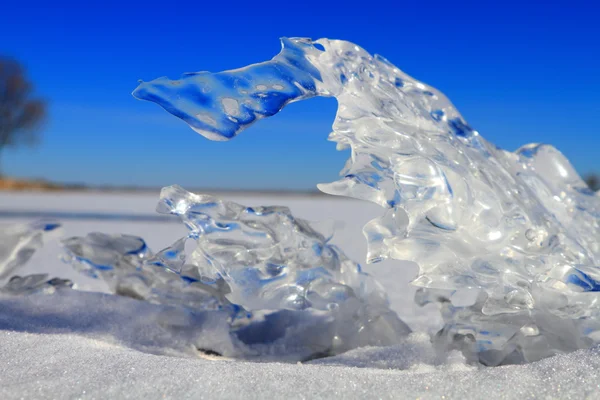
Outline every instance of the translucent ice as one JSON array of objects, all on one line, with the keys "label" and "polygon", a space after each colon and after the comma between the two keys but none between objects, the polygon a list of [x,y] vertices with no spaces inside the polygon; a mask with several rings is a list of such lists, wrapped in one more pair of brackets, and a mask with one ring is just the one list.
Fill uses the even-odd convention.
[{"label": "translucent ice", "polygon": [[56,222],[39,221],[28,224],[13,224],[5,225],[0,227],[0,285],[8,280],[16,270],[27,262],[35,252],[43,243],[43,236],[61,226]]},{"label": "translucent ice", "polygon": [[[346,257],[337,247],[329,243],[331,235],[324,235],[305,220],[294,218],[287,207],[247,207],[210,196],[190,193],[177,186],[163,188],[157,212],[178,215],[189,231],[188,235],[178,240],[171,246],[156,253],[152,252],[141,238],[125,235],[89,234],[85,237],[74,237],[63,240],[67,260],[85,274],[106,280],[112,293],[161,304],[183,306],[195,310],[228,312],[230,316],[231,332],[245,345],[260,346],[282,338],[282,346],[289,352],[291,344],[310,358],[322,354],[333,354],[360,346],[394,344],[411,331],[389,308],[386,294],[376,281],[361,271],[360,266]],[[268,350],[262,352],[272,354],[277,351],[270,344]]]},{"label": "translucent ice", "polygon": [[111,292],[120,295],[162,304],[170,304],[181,305],[201,309],[217,309],[223,306],[216,297],[215,288],[220,286],[216,281],[212,286],[198,281],[186,275],[184,271],[171,271],[162,267],[157,267],[157,257],[147,246],[142,238],[129,235],[109,235],[95,232],[83,237],[73,237],[64,239],[62,243],[65,251],[64,260],[70,263],[78,270],[86,275],[104,280],[108,285]]},{"label": "translucent ice", "polygon": [[49,279],[47,274],[35,274],[22,277],[14,274],[17,270],[25,265],[33,255],[43,244],[44,237],[61,226],[57,222],[37,221],[29,224],[11,224],[0,227],[0,294],[17,295],[36,293],[53,293],[57,288],[73,286],[70,281],[57,278]]},{"label": "translucent ice", "polygon": [[10,280],[2,287],[0,287],[0,294],[17,295],[25,295],[37,293],[50,294],[54,293],[59,288],[73,288],[73,283],[69,280],[57,278],[48,279],[48,274],[32,274],[23,277],[16,275],[10,278]]},{"label": "translucent ice", "polygon": [[[337,142],[339,149],[350,148],[351,156],[336,183],[318,185],[323,192],[373,201],[385,209],[382,216],[368,223],[363,230],[369,245],[368,262],[375,262],[386,258],[415,261],[421,270],[413,284],[423,287],[417,299],[420,304],[439,302],[446,324],[436,340],[443,347],[458,347],[487,364],[530,361],[561,352],[587,347],[600,341],[600,249],[598,244],[600,199],[591,192],[562,154],[550,145],[531,144],[510,153],[489,143],[471,128],[442,93],[406,75],[382,57],[373,56],[350,42],[332,40],[282,39],[283,50],[270,61],[235,70],[216,73],[203,72],[187,74],[174,81],[164,78],[140,84],[133,96],[154,102],[189,124],[193,129],[212,140],[228,140],[261,118],[274,115],[288,103],[316,96],[334,96],[340,104],[329,140]],[[257,298],[254,291],[272,272],[263,260],[271,257],[245,251],[232,256],[221,243],[232,245],[236,242],[207,241],[211,261],[232,263],[225,273],[235,299],[245,299],[252,304],[276,302],[290,308],[307,300],[307,296],[299,296],[294,283],[289,293],[271,292],[266,298]],[[239,277],[246,258],[259,261],[260,268],[246,270],[247,276]],[[255,282],[249,292],[236,291],[238,278]],[[229,235],[228,225],[215,228],[219,235]],[[329,303],[329,287],[326,283],[325,298],[323,304]],[[292,282],[299,277],[287,274],[285,278]],[[273,268],[277,280],[279,258]]]}]

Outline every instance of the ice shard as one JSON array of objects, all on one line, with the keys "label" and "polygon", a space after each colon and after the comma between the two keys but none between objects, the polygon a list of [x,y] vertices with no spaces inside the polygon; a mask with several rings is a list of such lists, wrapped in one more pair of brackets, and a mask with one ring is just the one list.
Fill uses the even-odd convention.
[{"label": "ice shard", "polygon": [[47,221],[38,221],[25,224],[6,224],[0,228],[0,284],[9,280],[13,273],[26,263],[43,244],[43,237],[52,231],[60,227],[59,223]]}]

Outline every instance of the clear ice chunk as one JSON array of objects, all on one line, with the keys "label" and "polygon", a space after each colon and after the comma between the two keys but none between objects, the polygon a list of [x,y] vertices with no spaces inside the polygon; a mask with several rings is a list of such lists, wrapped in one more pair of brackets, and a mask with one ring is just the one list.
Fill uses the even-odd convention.
[{"label": "clear ice chunk", "polygon": [[44,238],[51,232],[56,230],[60,227],[59,223],[48,221],[37,221],[27,224],[8,224],[0,227],[0,295],[26,295],[36,293],[50,294],[61,288],[70,288],[74,285],[71,281],[57,278],[48,279],[48,274],[33,274],[25,276],[12,275],[18,270],[24,266],[38,249],[42,247]]},{"label": "clear ice chunk", "polygon": [[[189,238],[196,240],[197,245],[190,258],[190,263],[196,267],[197,275],[208,281],[224,280],[229,288],[228,299],[248,310],[281,309],[299,310],[308,308],[327,310],[335,308],[346,302],[366,301],[374,308],[387,309],[387,299],[383,290],[373,278],[362,272],[359,265],[345,256],[338,247],[329,243],[330,237],[323,235],[303,219],[295,218],[287,207],[276,206],[266,207],[247,207],[206,195],[198,195],[187,192],[177,185],[162,189],[158,211],[179,216],[190,231]],[[182,247],[180,241],[165,252],[176,254],[181,253]]]},{"label": "clear ice chunk", "polygon": [[[600,340],[600,269],[599,224],[600,198],[591,192],[565,157],[551,145],[529,144],[514,152],[505,151],[488,142],[467,123],[442,92],[412,78],[378,55],[373,56],[354,44],[343,40],[282,39],[282,51],[271,60],[232,71],[190,73],[174,81],[164,78],[140,84],[133,96],[155,102],[190,125],[194,130],[212,140],[229,140],[259,119],[274,115],[288,103],[318,96],[336,97],[339,106],[329,139],[337,143],[339,149],[349,148],[352,153],[337,182],[318,185],[323,192],[372,201],[385,209],[381,217],[366,224],[364,231],[369,247],[368,262],[390,259],[416,261],[421,271],[413,283],[424,288],[418,293],[420,303],[438,302],[446,323],[436,340],[443,347],[458,347],[486,364],[532,361],[557,353],[591,346]],[[280,248],[253,247],[259,243],[268,243],[272,238],[258,235],[237,245],[237,237],[253,225],[239,226],[254,216],[242,208],[224,209],[217,201],[213,207],[228,220],[221,226],[205,221],[206,215],[173,203],[166,208],[182,216],[192,231],[207,231],[204,250],[196,255],[199,266],[203,256],[226,278],[236,301],[247,301],[251,307],[274,304],[291,308],[347,296],[344,290],[334,290],[322,271],[301,267],[293,272],[285,269]],[[305,290],[305,275],[299,271],[314,271],[325,286],[315,291],[320,301],[314,302]],[[452,303],[455,292],[465,289],[480,290],[472,304]],[[272,224],[286,223],[281,210],[272,215]],[[250,283],[249,290],[241,290],[240,282]],[[293,236],[282,240],[297,246]],[[300,242],[299,254],[309,253]],[[256,267],[243,268],[246,262]]]},{"label": "clear ice chunk", "polygon": [[[230,315],[231,332],[245,345],[262,346],[274,336],[297,335],[295,346],[311,349],[305,356],[311,359],[319,354],[334,354],[360,346],[395,344],[411,331],[389,308],[387,296],[381,286],[330,242],[331,234],[323,235],[308,222],[294,217],[287,207],[247,207],[210,196],[190,193],[178,186],[163,188],[157,211],[178,216],[188,229],[188,236],[179,239],[172,245],[156,253],[152,252],[141,238],[125,235],[89,234],[85,237],[72,237],[63,240],[66,261],[85,274],[105,280],[112,293],[160,304],[184,306],[194,310],[225,311]],[[193,250],[187,253],[186,243],[192,244]]]},{"label": "clear ice chunk", "polygon": [[6,283],[11,277],[14,272],[24,265],[43,244],[43,237],[50,232],[55,230],[60,227],[59,223],[47,221],[36,221],[36,222],[25,224],[7,224],[0,227],[0,284]]},{"label": "clear ice chunk", "polygon": [[83,237],[72,237],[61,240],[64,251],[63,260],[69,263],[77,270],[88,276],[101,279],[107,283],[110,291],[115,294],[159,304],[172,305],[181,305],[197,309],[212,310],[221,309],[224,305],[217,288],[221,288],[223,282],[215,281],[210,284],[201,282],[197,279],[180,271],[176,272],[162,264],[159,257],[150,250],[143,239],[135,236],[127,235],[111,235],[95,232]]},{"label": "clear ice chunk", "polygon": [[0,287],[0,294],[15,295],[46,294],[53,294],[58,289],[64,288],[69,289],[73,287],[73,282],[66,279],[55,278],[49,279],[47,274],[32,274],[23,277],[16,275],[11,277],[9,281],[2,287]]}]

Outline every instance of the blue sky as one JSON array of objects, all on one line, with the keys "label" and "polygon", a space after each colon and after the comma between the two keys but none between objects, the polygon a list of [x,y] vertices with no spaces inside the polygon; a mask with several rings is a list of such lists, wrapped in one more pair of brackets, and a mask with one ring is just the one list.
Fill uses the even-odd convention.
[{"label": "blue sky", "polygon": [[582,174],[600,170],[598,117],[600,113],[600,6],[591,1],[531,2],[453,2],[432,0],[427,2],[362,2],[353,8],[350,3],[300,2],[160,2],[103,2],[99,4],[78,2],[12,2],[3,5],[0,14],[0,53],[23,61],[40,95],[49,101],[50,118],[43,131],[43,140],[37,148],[6,151],[0,161],[6,175],[44,178],[56,181],[122,185],[161,186],[176,183],[189,187],[232,188],[313,189],[316,183],[334,180],[348,155],[335,151],[335,144],[326,141],[337,105],[331,98],[293,104],[277,116],[256,125],[230,142],[209,142],[154,104],[135,100],[130,94],[139,79],[150,80],[163,75],[174,79],[185,72],[202,70],[215,71],[236,68],[272,58],[279,50],[279,36],[326,37],[353,41],[372,53],[379,53],[414,77],[444,91],[474,128],[496,145],[512,150],[527,142],[549,142],[562,151]]}]

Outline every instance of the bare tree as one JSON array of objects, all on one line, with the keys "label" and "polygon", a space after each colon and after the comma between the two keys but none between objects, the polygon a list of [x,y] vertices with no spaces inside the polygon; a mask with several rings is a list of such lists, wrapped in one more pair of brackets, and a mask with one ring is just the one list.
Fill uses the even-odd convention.
[{"label": "bare tree", "polygon": [[24,68],[16,61],[8,58],[0,57],[0,157],[5,148],[26,145],[33,145],[39,140],[38,129],[46,114],[46,107],[45,102],[39,99],[32,98],[33,84],[26,78]]}]

